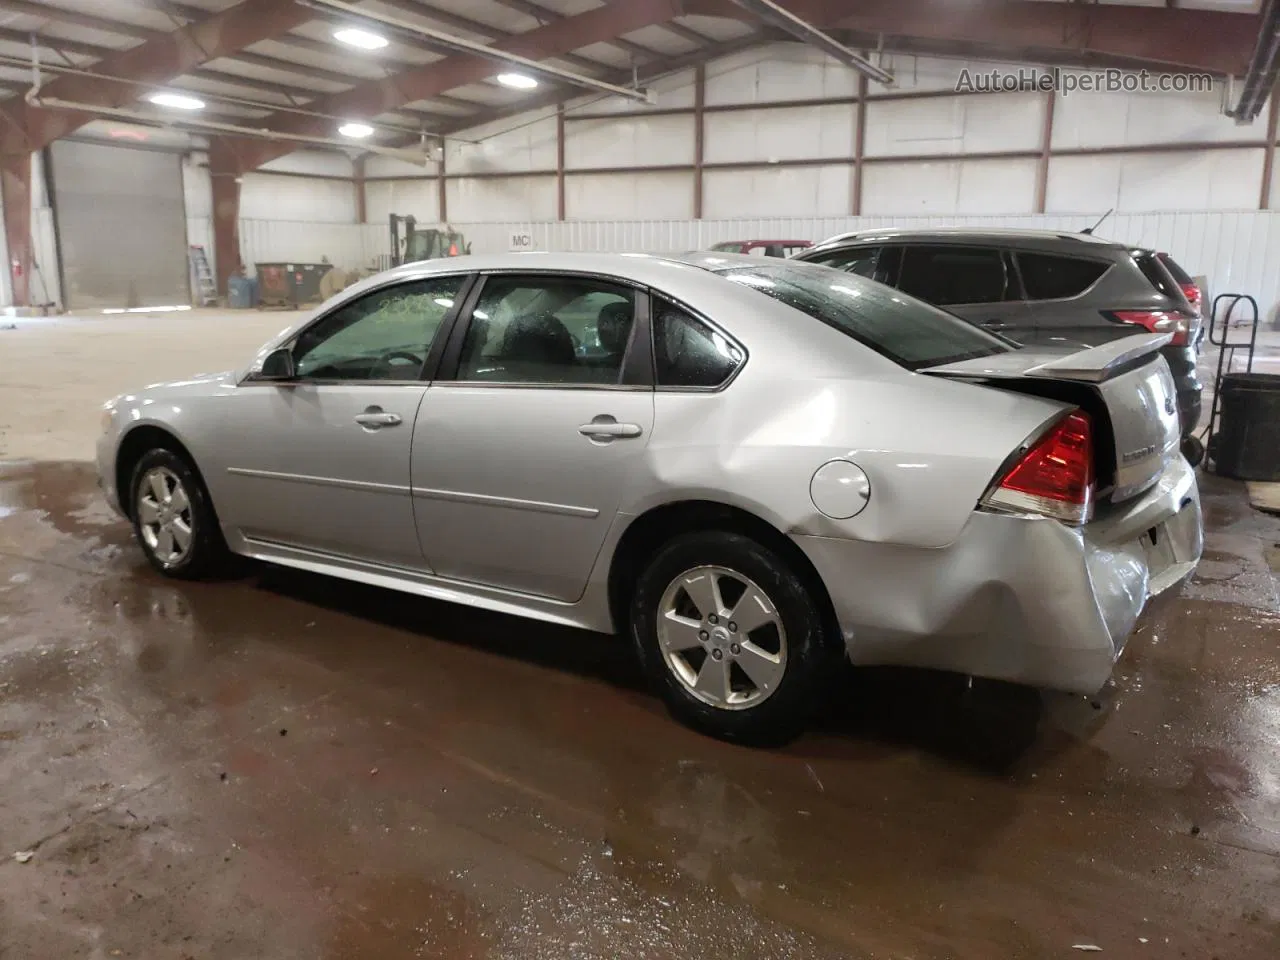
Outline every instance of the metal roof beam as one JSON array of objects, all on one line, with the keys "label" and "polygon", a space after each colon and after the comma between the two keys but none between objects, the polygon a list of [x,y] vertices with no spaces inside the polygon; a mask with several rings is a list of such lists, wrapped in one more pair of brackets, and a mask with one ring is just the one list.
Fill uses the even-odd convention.
[{"label": "metal roof beam", "polygon": [[[126,50],[108,53],[94,66],[96,71],[136,82],[141,87],[165,84],[210,60],[231,55],[256,42],[287,31],[313,18],[310,12],[291,0],[244,0],[240,4],[182,28],[162,34]],[[0,160],[4,161],[40,149],[93,119],[93,113],[82,111],[46,111],[24,103],[7,111],[14,122],[0,128]],[[41,91],[48,97],[111,108],[125,107],[137,98],[138,87],[127,84],[114,84],[80,76],[63,76],[52,81]],[[15,0],[2,0],[11,7]]]}]

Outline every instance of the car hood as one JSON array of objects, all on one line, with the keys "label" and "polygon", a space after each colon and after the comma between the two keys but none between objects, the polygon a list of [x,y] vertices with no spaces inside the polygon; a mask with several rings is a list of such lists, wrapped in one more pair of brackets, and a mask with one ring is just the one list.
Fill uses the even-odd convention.
[{"label": "car hood", "polygon": [[240,378],[240,371],[225,371],[217,373],[209,373],[199,374],[178,380],[157,383],[117,396],[107,406],[119,406],[180,397],[212,396],[234,387]]}]

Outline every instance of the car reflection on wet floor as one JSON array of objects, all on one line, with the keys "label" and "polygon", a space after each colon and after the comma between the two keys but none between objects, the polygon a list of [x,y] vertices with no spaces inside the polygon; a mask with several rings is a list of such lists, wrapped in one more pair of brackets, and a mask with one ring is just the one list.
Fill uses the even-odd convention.
[{"label": "car reflection on wet floor", "polygon": [[620,641],[295,573],[251,568],[236,582],[186,585],[160,581],[129,542],[129,531],[98,501],[87,465],[12,465],[0,469],[0,834],[32,859],[0,867],[0,954],[17,956],[368,957],[1070,957],[1073,944],[1097,944],[1110,956],[1160,956],[1275,957],[1280,940],[1280,806],[1279,521],[1250,511],[1238,486],[1204,480],[1208,550],[1197,578],[1147,612],[1109,687],[1098,700],[1038,695],[910,670],[851,670],[814,731],[780,752],[736,748],[690,733],[667,718]]}]

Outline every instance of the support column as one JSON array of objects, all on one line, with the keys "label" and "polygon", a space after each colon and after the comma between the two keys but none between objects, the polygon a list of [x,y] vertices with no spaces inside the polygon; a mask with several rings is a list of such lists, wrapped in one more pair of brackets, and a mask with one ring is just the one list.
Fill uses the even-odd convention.
[{"label": "support column", "polygon": [[368,223],[367,212],[366,164],[366,156],[360,156],[353,162],[354,172],[354,182],[356,215],[357,223],[362,225]]},{"label": "support column", "polygon": [[1038,162],[1034,213],[1043,214],[1046,208],[1048,178],[1051,159],[1053,130],[1057,93],[1052,90],[1046,92],[1040,148],[1040,156]]},{"label": "support column", "polygon": [[705,64],[699,63],[695,69],[694,110],[694,148],[693,219],[698,220],[703,219],[704,197],[704,183],[703,168],[705,156],[705,135],[704,131],[706,72]]},{"label": "support column", "polygon": [[1280,85],[1271,92],[1266,132],[1266,145],[1265,147],[1259,210],[1267,210],[1279,199],[1273,195],[1272,184],[1274,179],[1275,161],[1277,150],[1277,140],[1280,134]]},{"label": "support column", "polygon": [[863,185],[863,174],[865,147],[866,119],[869,84],[866,74],[859,73],[858,79],[853,162],[850,202],[850,213],[854,216],[861,216]]},{"label": "support column", "polygon": [[438,195],[439,219],[442,224],[446,224],[448,220],[446,174],[446,163],[447,145],[443,138],[440,142],[440,156],[438,166]]},{"label": "support column", "polygon": [[566,217],[565,155],[566,151],[565,116],[564,104],[560,103],[557,108],[556,120],[557,160],[556,174],[557,178],[557,216],[559,221],[564,221]]},{"label": "support column", "polygon": [[34,259],[32,248],[31,197],[32,159],[29,153],[21,157],[7,158],[4,166],[0,170],[0,194],[3,200],[4,222],[14,307],[31,307],[31,275]]},{"label": "support column", "polygon": [[228,281],[242,266],[239,230],[240,201],[241,195],[240,173],[228,148],[216,139],[210,149],[210,168],[212,185],[214,248],[218,289],[220,296],[228,296]]}]

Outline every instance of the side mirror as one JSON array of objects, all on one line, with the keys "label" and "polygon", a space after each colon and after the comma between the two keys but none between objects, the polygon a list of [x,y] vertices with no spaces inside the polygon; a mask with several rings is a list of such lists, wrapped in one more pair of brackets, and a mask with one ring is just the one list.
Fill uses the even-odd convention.
[{"label": "side mirror", "polygon": [[292,352],[286,348],[279,348],[267,355],[257,376],[258,380],[277,381],[290,381],[296,379],[296,370],[294,364]]}]

